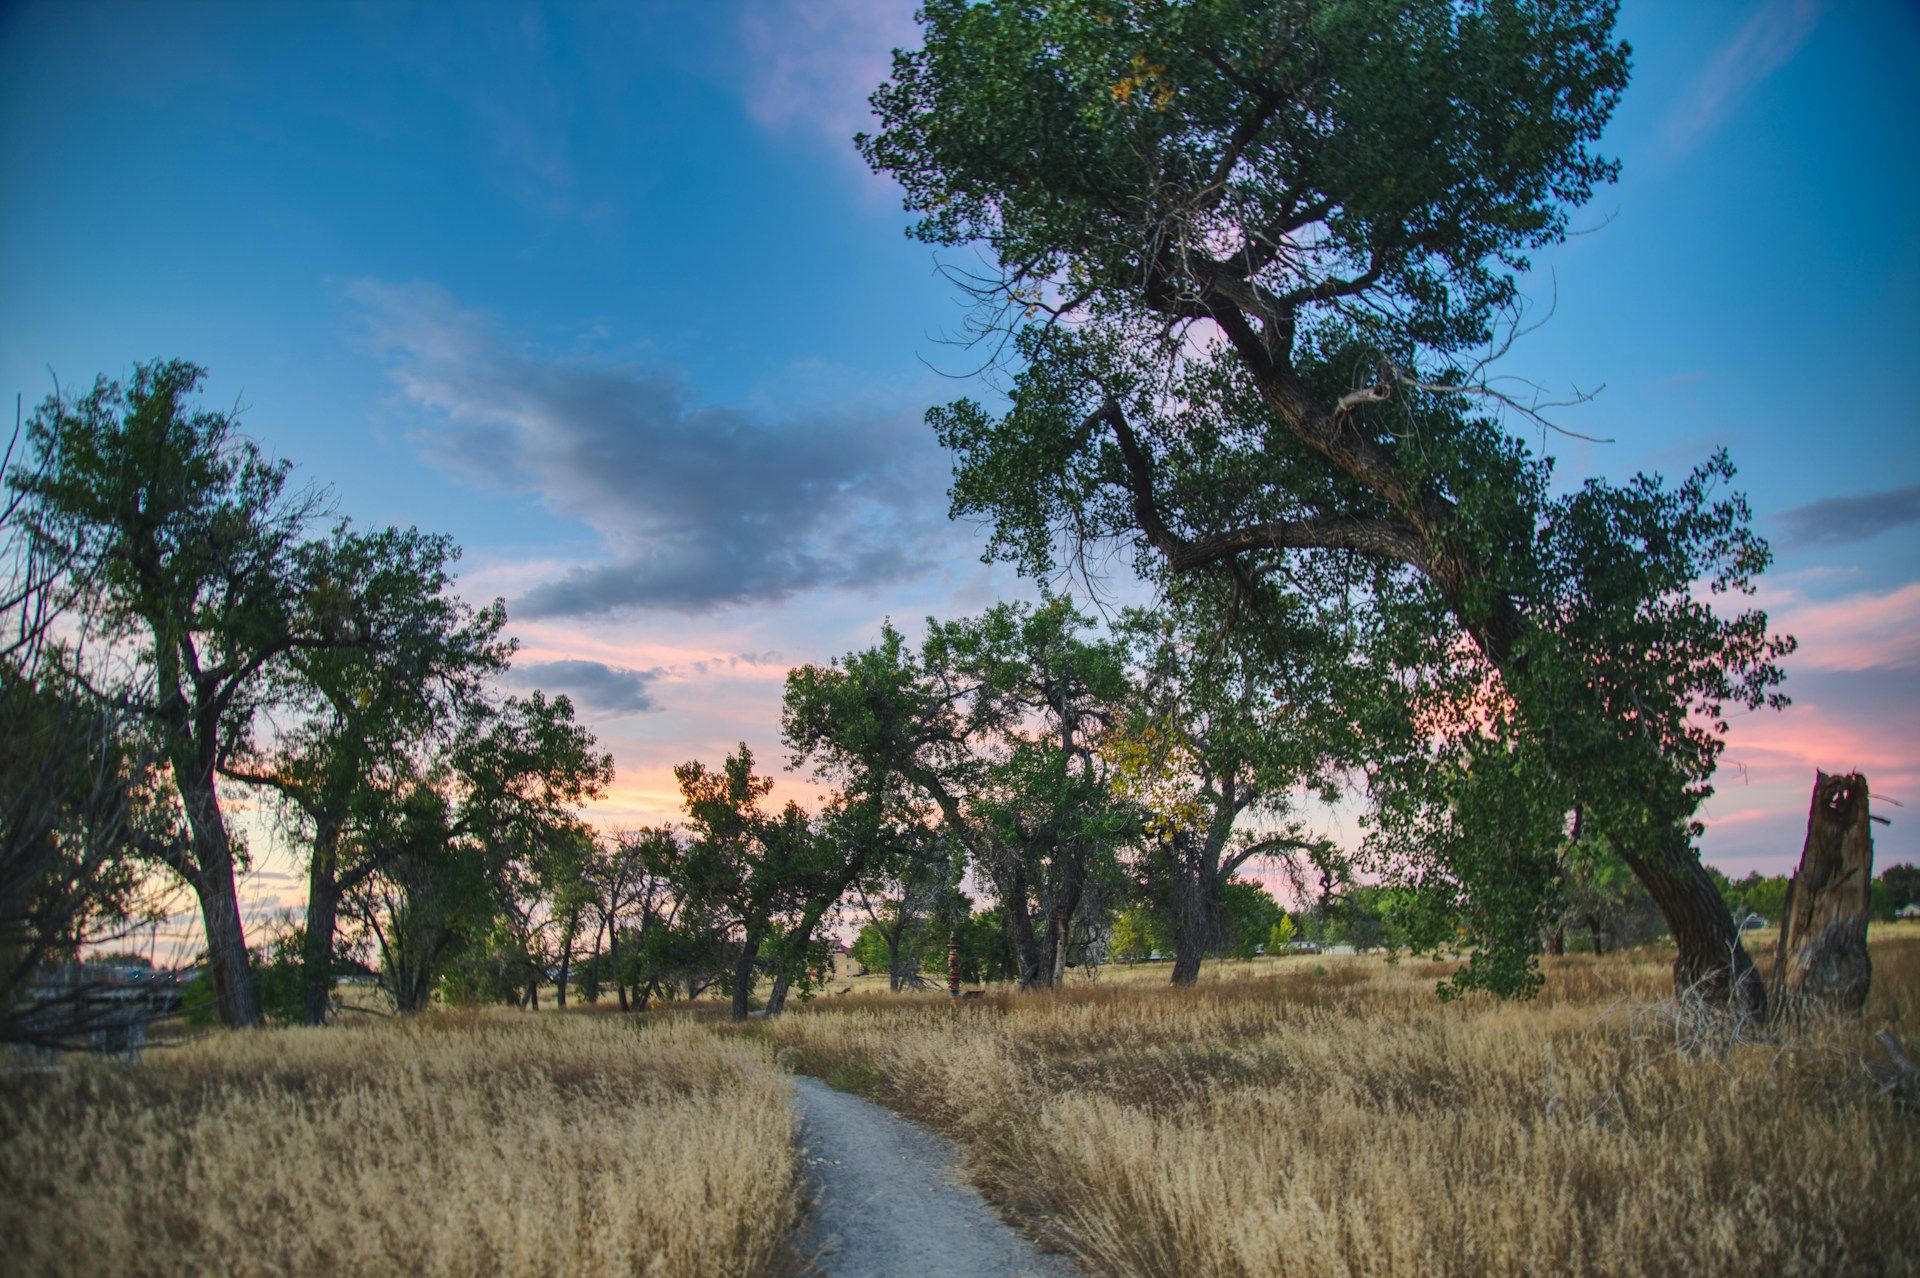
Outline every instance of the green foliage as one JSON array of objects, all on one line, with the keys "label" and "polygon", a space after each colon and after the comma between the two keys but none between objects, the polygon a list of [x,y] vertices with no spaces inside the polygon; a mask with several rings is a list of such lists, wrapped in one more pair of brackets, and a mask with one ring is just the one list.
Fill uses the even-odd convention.
[{"label": "green foliage", "polygon": [[1723,893],[1736,920],[1750,913],[1759,915],[1771,923],[1778,925],[1785,917],[1788,880],[1786,875],[1766,876],[1755,870],[1742,879],[1731,881]]},{"label": "green foliage", "polygon": [[875,973],[884,972],[888,969],[889,957],[885,939],[878,925],[870,922],[862,927],[849,949],[849,957],[861,966],[864,973]]},{"label": "green foliage", "polygon": [[489,1004],[517,1005],[523,999],[530,975],[538,979],[538,973],[530,970],[522,939],[498,917],[488,927],[471,932],[450,953],[438,978],[438,993],[449,1007],[474,1007]]},{"label": "green foliage", "polygon": [[1876,917],[1891,918],[1901,908],[1920,900],[1920,868],[1910,864],[1894,864],[1884,868],[1875,880],[1875,886],[1879,893],[1876,897]]},{"label": "green foliage", "polygon": [[1264,946],[1284,914],[1277,902],[1260,884],[1247,880],[1235,879],[1228,882],[1223,888],[1221,914],[1223,951],[1229,956],[1244,960],[1253,958],[1257,948]]},{"label": "green foliage", "polygon": [[179,814],[169,804],[150,749],[115,709],[88,695],[66,667],[64,652],[16,648],[0,655],[0,825],[0,1042],[27,1034],[20,995],[45,965],[74,961],[85,947],[110,941],[162,910],[145,882],[146,866],[128,848],[174,845]]},{"label": "green foliage", "polygon": [[467,707],[442,762],[404,775],[392,802],[378,808],[368,834],[384,851],[366,867],[351,896],[355,916],[371,933],[380,955],[382,980],[402,1011],[420,1010],[455,959],[471,969],[457,980],[462,996],[480,997],[511,966],[521,977],[544,964],[544,952],[535,952],[529,920],[561,895],[576,903],[584,887],[578,873],[585,840],[578,807],[601,794],[611,777],[611,759],[577,720],[570,699],[536,693]]},{"label": "green foliage", "polygon": [[[1004,413],[964,400],[928,415],[956,459],[954,514],[992,523],[991,553],[1040,578],[1123,545],[1154,583],[1215,581],[1249,604],[1227,643],[1241,651],[1300,615],[1351,646],[1325,702],[1365,740],[1373,810],[1358,870],[1410,889],[1404,925],[1423,944],[1464,938],[1472,957],[1458,983],[1518,994],[1536,986],[1532,952],[1553,908],[1559,850],[1575,810],[1647,880],[1679,900],[1702,873],[1688,841],[1725,735],[1725,706],[1779,705],[1780,658],[1792,648],[1757,611],[1717,613],[1715,597],[1747,593],[1769,557],[1720,453],[1674,485],[1646,475],[1554,493],[1550,465],[1464,400],[1501,403],[1483,368],[1460,354],[1516,320],[1512,280],[1531,250],[1562,238],[1569,211],[1615,168],[1590,150],[1623,90],[1628,62],[1609,3],[1278,4],[1252,0],[1166,5],[936,1],[925,6],[923,48],[901,54],[874,100],[883,128],[860,142],[870,163],[900,180],[924,240],[981,244],[999,267],[976,287],[978,333],[1013,370]],[[1724,965],[1730,920],[1709,921],[1680,940],[1689,964]],[[1289,609],[1279,581],[1308,606]]]},{"label": "green foliage", "polygon": [[892,77],[872,97],[883,128],[858,142],[870,164],[901,182],[918,238],[943,245],[987,241],[1003,262],[1032,263],[1068,276],[1074,291],[1125,292],[1165,271],[1161,256],[1215,244],[1200,232],[1266,230],[1276,239],[1307,221],[1323,226],[1323,248],[1297,256],[1245,251],[1260,266],[1288,257],[1292,288],[1309,290],[1341,269],[1368,276],[1422,341],[1459,347],[1483,340],[1489,313],[1512,297],[1512,269],[1524,267],[1526,252],[1563,236],[1568,209],[1616,169],[1590,152],[1626,81],[1627,48],[1612,42],[1613,5],[1504,3],[1298,4],[1243,0],[1191,5],[930,1],[923,6],[923,47],[896,54]]},{"label": "green foliage", "polygon": [[1266,943],[1267,952],[1271,955],[1283,955],[1289,952],[1292,944],[1299,936],[1299,929],[1291,915],[1283,912],[1278,920],[1271,926]]},{"label": "green foliage", "polygon": [[1161,934],[1161,923],[1151,912],[1138,906],[1121,910],[1115,917],[1108,945],[1110,960],[1129,963],[1143,961],[1155,952],[1163,952],[1169,946]]},{"label": "green foliage", "polygon": [[1113,800],[1105,763],[1091,749],[1129,693],[1122,646],[1086,637],[1090,622],[1065,599],[1049,599],[1038,607],[1002,603],[977,618],[928,623],[928,638],[915,653],[889,623],[878,646],[823,667],[805,667],[790,676],[784,729],[797,757],[843,787],[845,842],[875,849],[859,873],[900,878],[902,866],[935,865],[954,888],[963,850],[1006,908],[1026,917],[1026,925],[1013,931],[1024,983],[1049,982],[1071,926],[1085,937],[1099,892],[1118,885],[1117,851],[1136,826],[1136,814]]},{"label": "green foliage", "polygon": [[285,922],[276,931],[263,951],[256,951],[254,955],[256,977],[259,983],[262,1009],[269,1021],[278,1024],[294,1024],[301,1019],[303,1008],[303,968],[301,953],[304,942],[304,931],[296,924]]},{"label": "green foliage", "polygon": [[1004,911],[996,908],[953,915],[936,914],[929,920],[927,942],[923,950],[922,971],[944,980],[947,973],[947,953],[949,939],[958,938],[960,971],[963,982],[973,984],[1014,980],[1019,976],[1018,958],[1007,930]]},{"label": "green foliage", "polygon": [[[1788,884],[1786,875],[1766,876],[1754,871],[1737,881],[1716,870],[1712,870],[1716,885],[1735,918],[1739,919],[1750,913],[1757,914],[1776,926],[1785,918]],[[1895,864],[1883,868],[1870,885],[1870,918],[1881,921],[1891,921],[1900,908],[1920,898],[1920,869],[1908,864]]]}]

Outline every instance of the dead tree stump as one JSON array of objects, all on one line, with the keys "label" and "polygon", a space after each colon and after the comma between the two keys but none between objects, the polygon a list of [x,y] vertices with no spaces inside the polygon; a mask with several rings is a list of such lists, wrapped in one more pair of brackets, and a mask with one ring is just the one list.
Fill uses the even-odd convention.
[{"label": "dead tree stump", "polygon": [[1871,964],[1866,943],[1872,873],[1872,841],[1867,780],[1860,773],[1833,776],[1820,772],[1816,776],[1806,838],[1799,866],[1789,883],[1778,954],[1785,959],[1786,1002],[1800,1006],[1821,1005],[1856,1012],[1864,1005],[1871,979]]}]

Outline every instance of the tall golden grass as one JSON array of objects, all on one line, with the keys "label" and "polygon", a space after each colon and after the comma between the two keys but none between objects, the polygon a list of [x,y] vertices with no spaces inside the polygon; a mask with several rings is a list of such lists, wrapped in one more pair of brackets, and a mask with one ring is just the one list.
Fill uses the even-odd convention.
[{"label": "tall golden grass", "polygon": [[770,1058],[870,1095],[959,1139],[975,1178],[1009,1214],[1101,1275],[1902,1273],[1920,1271],[1920,1114],[1876,1092],[1874,1031],[1889,1027],[1912,1047],[1920,1029],[1920,927],[1877,932],[1875,993],[1865,1015],[1733,1036],[1668,1000],[1664,958],[1653,953],[1552,961],[1543,997],[1526,1004],[1435,1000],[1436,963],[1303,957],[1213,968],[1194,991],[1166,989],[1152,967],[1045,995],[829,997],[743,1032],[719,1025],[714,1007],[676,1009],[644,1021],[604,1014],[440,1013],[358,1026],[213,1035],[130,1063],[85,1060],[0,1072],[0,1271],[42,1274],[766,1274],[792,1272],[800,1192],[788,1093]]},{"label": "tall golden grass", "polygon": [[1543,997],[1530,1003],[1434,999],[1437,964],[1295,958],[1217,975],[1190,992],[1108,979],[1050,994],[966,999],[849,995],[756,1028],[797,1068],[866,1093],[957,1138],[976,1179],[1012,1215],[1101,1275],[1902,1273],[1920,1268],[1920,1120],[1877,1092],[1863,1065],[1884,1055],[1870,1033],[1890,1026],[1911,1045],[1920,1022],[1920,931],[1875,941],[1876,993],[1864,1017],[1802,1025],[1787,1034],[1712,1035],[1672,999],[1663,955],[1554,960]]},{"label": "tall golden grass", "polygon": [[88,1060],[0,1076],[0,1270],[24,1274],[656,1275],[773,1274],[794,1267],[787,1241],[799,1208],[789,1088],[753,1044],[722,1041],[689,1021],[642,1027],[622,1018],[496,1014],[442,1013],[364,1026],[224,1033],[174,1049],[149,1051],[143,1065]]}]

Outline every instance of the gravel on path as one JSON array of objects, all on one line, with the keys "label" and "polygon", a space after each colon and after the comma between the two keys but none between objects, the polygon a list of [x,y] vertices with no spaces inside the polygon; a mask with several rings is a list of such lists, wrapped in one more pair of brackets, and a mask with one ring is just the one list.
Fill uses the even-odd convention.
[{"label": "gravel on path", "polygon": [[1043,1253],[999,1219],[977,1191],[960,1179],[956,1152],[947,1140],[882,1108],[801,1075],[793,1078],[804,1155],[815,1199],[802,1247],[829,1278],[939,1278],[994,1275],[1071,1278],[1079,1272],[1064,1259]]}]

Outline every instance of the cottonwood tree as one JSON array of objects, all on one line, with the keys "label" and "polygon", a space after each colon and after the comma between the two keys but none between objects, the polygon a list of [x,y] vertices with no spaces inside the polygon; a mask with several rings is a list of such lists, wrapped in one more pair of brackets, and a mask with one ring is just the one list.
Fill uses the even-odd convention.
[{"label": "cottonwood tree", "polygon": [[578,821],[555,825],[535,847],[502,865],[500,875],[499,951],[519,977],[518,1005],[537,1010],[541,985],[552,972],[557,1007],[565,1009],[578,937],[593,896],[586,872],[594,842],[592,831]]},{"label": "cottonwood tree", "polygon": [[775,813],[763,806],[773,787],[772,777],[754,774],[752,752],[744,743],[715,770],[693,760],[675,768],[693,837],[689,870],[704,902],[721,907],[738,940],[731,994],[731,1018],[745,1020],[764,948],[778,965],[791,956],[785,952],[786,918],[811,896],[809,877],[824,861],[809,816],[791,801]]},{"label": "cottonwood tree", "polygon": [[[1101,747],[1114,766],[1116,792],[1140,810],[1139,856],[1133,868],[1157,914],[1170,923],[1174,985],[1193,985],[1204,958],[1224,937],[1222,906],[1235,875],[1256,859],[1332,853],[1330,844],[1307,831],[1295,812],[1296,792],[1316,788],[1331,802],[1336,773],[1356,760],[1356,732],[1340,713],[1350,672],[1338,638],[1299,601],[1266,582],[1248,582],[1236,594],[1186,582],[1159,609],[1130,611],[1120,629],[1138,667],[1138,689],[1121,724]],[[1234,632],[1240,612],[1258,608],[1262,623],[1243,636]]]},{"label": "cottonwood tree", "polygon": [[884,858],[881,868],[853,886],[861,909],[868,919],[859,936],[870,939],[866,957],[855,956],[870,969],[885,968],[891,991],[926,984],[920,972],[929,956],[928,933],[935,914],[956,901],[966,864],[965,851],[942,825],[912,818],[892,831],[893,855]]},{"label": "cottonwood tree", "polygon": [[[479,945],[504,922],[538,876],[540,863],[571,848],[584,836],[578,809],[603,792],[612,775],[611,757],[598,749],[592,733],[576,721],[570,699],[536,692],[470,708],[444,759],[419,761],[415,777],[388,810],[389,823],[369,836],[386,842],[374,871],[348,897],[354,918],[371,933],[381,954],[381,974],[397,1008],[405,1013],[424,1009],[449,960],[466,947]],[[518,915],[520,948],[512,955],[522,990],[532,947],[527,942],[527,920],[541,917],[536,911]]]},{"label": "cottonwood tree", "polygon": [[308,896],[301,942],[302,1020],[322,1024],[330,1008],[339,904],[403,845],[381,836],[404,787],[413,783],[419,757],[447,748],[463,713],[479,704],[489,680],[505,668],[514,644],[501,636],[506,617],[500,601],[476,611],[452,593],[452,568],[460,553],[450,538],[391,528],[362,533],[342,523],[323,546],[324,567],[314,573],[313,590],[339,597],[332,609],[355,618],[356,643],[294,651],[275,672],[274,716],[282,721],[270,739],[236,749],[220,767],[225,776],[272,789],[300,819],[308,846]]},{"label": "cottonwood tree", "polygon": [[943,827],[993,888],[1018,957],[1020,987],[1051,987],[1064,971],[1076,926],[1085,931],[1102,891],[1117,880],[1117,850],[1132,829],[1131,814],[1115,802],[1097,742],[1112,727],[1128,689],[1124,656],[1118,644],[1084,638],[1089,623],[1063,598],[1035,607],[1003,603],[978,618],[929,623],[929,634],[917,653],[889,623],[879,644],[811,676],[820,686],[786,719],[788,743],[831,775],[906,786],[937,809]]},{"label": "cottonwood tree", "polygon": [[1096,748],[1130,693],[1120,645],[1083,637],[1089,623],[1066,599],[1054,599],[1037,608],[1003,603],[977,618],[931,624],[922,655],[934,691],[961,706],[961,738],[972,756],[935,781],[934,794],[956,837],[967,843],[976,869],[993,885],[1020,962],[1020,988],[1053,988],[1063,976],[1077,928],[1083,934],[1094,921],[1103,891],[1117,885],[1117,852],[1134,830],[1132,814],[1113,799],[1109,767]]},{"label": "cottonwood tree", "polygon": [[856,891],[885,946],[891,987],[918,982],[918,961],[912,941],[930,909],[955,890],[965,863],[964,851],[940,825],[940,813],[928,797],[928,770],[953,757],[955,722],[935,704],[922,671],[889,622],[880,644],[824,665],[803,665],[788,674],[781,725],[796,768],[810,766],[815,778],[838,789],[836,800],[823,814],[823,832],[841,852],[836,899]]},{"label": "cottonwood tree", "polygon": [[1527,985],[1551,858],[1576,807],[1606,835],[1659,905],[1678,944],[1675,980],[1760,1005],[1765,994],[1689,839],[1724,736],[1723,705],[1777,703],[1783,641],[1758,612],[1718,615],[1710,596],[1746,591],[1769,558],[1718,454],[1675,487],[1645,476],[1553,495],[1547,466],[1469,402],[1545,420],[1539,396],[1514,394],[1487,369],[1509,342],[1526,255],[1564,237],[1570,211],[1617,167],[1591,150],[1628,77],[1611,2],[1224,0],[1203,5],[926,1],[921,49],[901,53],[872,100],[883,127],[858,142],[870,165],[900,181],[921,240],[986,248],[975,333],[1014,366],[1005,413],[964,400],[931,415],[956,460],[955,513],[994,521],[993,551],[1041,574],[1112,539],[1134,547],[1148,576],[1298,577],[1352,604],[1392,712],[1386,765],[1376,770],[1376,857],[1469,911],[1488,958],[1469,978],[1509,991]]},{"label": "cottonwood tree", "polygon": [[627,985],[617,979],[621,963],[620,942],[625,923],[632,918],[642,930],[657,918],[655,903],[661,891],[662,877],[656,871],[650,843],[656,837],[673,838],[670,830],[637,829],[596,839],[582,876],[588,891],[588,909],[594,922],[595,931],[582,992],[589,1003],[597,1002],[605,970],[616,974],[616,992],[622,1011],[627,1009]]},{"label": "cottonwood tree", "polygon": [[621,833],[601,843],[585,874],[593,895],[592,907],[608,941],[604,964],[613,977],[621,1010],[645,1010],[655,997],[692,997],[726,977],[732,966],[726,924],[710,900],[713,887],[697,877],[713,866],[695,853],[691,839],[669,826],[654,826]]},{"label": "cottonwood tree", "polygon": [[217,788],[218,767],[247,739],[273,663],[292,652],[353,643],[352,615],[313,587],[324,560],[307,541],[320,498],[288,491],[289,465],[268,459],[231,415],[191,407],[189,400],[204,374],[192,364],[175,361],[138,365],[127,386],[101,378],[88,393],[72,400],[56,393],[42,404],[27,426],[37,465],[9,476],[36,536],[48,545],[70,548],[69,580],[85,584],[78,600],[98,633],[135,657],[134,672],[112,688],[112,700],[150,733],[180,799],[190,840],[162,848],[166,861],[197,893],[220,1013],[229,1026],[259,1024],[262,1011],[248,958],[234,877],[240,848],[229,828]]},{"label": "cottonwood tree", "polygon": [[884,829],[875,825],[861,805],[836,799],[817,820],[791,801],[775,812],[764,807],[773,779],[753,774],[753,754],[744,744],[716,770],[694,761],[677,768],[694,842],[686,859],[696,905],[717,908],[737,940],[730,1007],[734,1020],[745,1019],[759,970],[771,976],[764,1014],[779,1015],[794,984],[807,979],[823,958],[820,929],[852,887],[889,848]]}]

